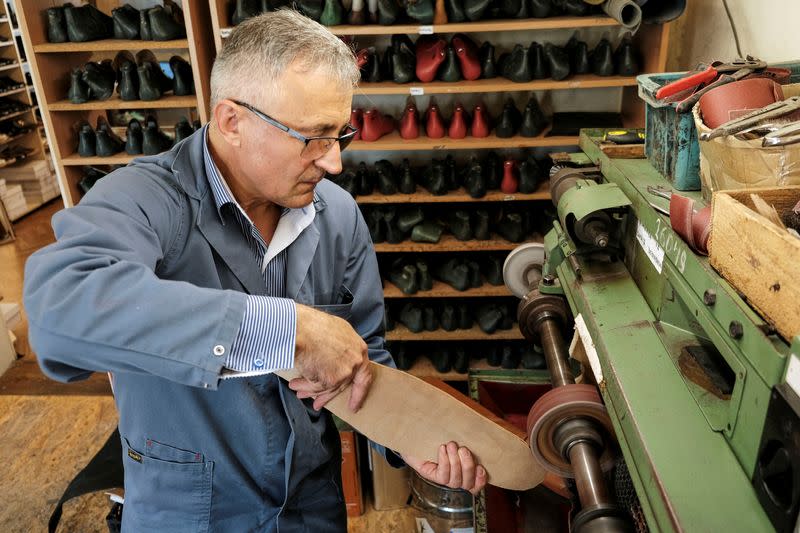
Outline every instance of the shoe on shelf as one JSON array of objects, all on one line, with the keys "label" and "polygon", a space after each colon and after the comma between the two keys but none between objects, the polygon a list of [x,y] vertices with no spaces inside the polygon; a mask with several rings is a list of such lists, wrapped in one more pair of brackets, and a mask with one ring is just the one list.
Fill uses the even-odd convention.
[{"label": "shoe on shelf", "polygon": [[418,280],[419,286],[419,290],[424,291],[428,291],[432,289],[433,285],[433,280],[428,263],[424,260],[418,259],[415,263],[417,271]]},{"label": "shoe on shelf", "polygon": [[150,20],[148,16],[148,9],[143,9],[139,11],[139,35],[141,40],[145,41],[149,41],[153,40],[153,36],[152,31]]},{"label": "shoe on shelf", "polygon": [[495,131],[497,138],[509,138],[514,136],[517,132],[521,122],[522,117],[513,100],[508,97],[501,114],[496,121]]},{"label": "shoe on shelf", "polygon": [[535,18],[544,18],[549,17],[553,15],[553,11],[552,0],[530,0],[530,15]]},{"label": "shoe on shelf", "polygon": [[129,121],[126,130],[125,152],[129,155],[138,155],[143,153],[143,132],[141,124],[137,119],[134,118]]},{"label": "shoe on shelf", "polygon": [[96,135],[90,124],[84,120],[82,120],[74,126],[78,134],[78,141],[77,152],[80,157],[92,157],[96,156]]},{"label": "shoe on shelf", "polygon": [[399,130],[401,138],[409,140],[419,138],[419,114],[414,100],[412,96],[409,96],[400,121]]},{"label": "shoe on shelf", "polygon": [[69,4],[64,4],[64,13],[68,38],[72,42],[85,42],[111,38],[113,37],[113,19],[89,3],[76,7]]},{"label": "shoe on shelf", "polygon": [[363,109],[359,108],[351,108],[350,126],[356,130],[356,133],[352,140],[361,140],[361,132],[363,128]]},{"label": "shoe on shelf", "polygon": [[107,59],[99,63],[91,62],[86,63],[82,72],[82,78],[89,89],[90,99],[97,100],[105,100],[109,98],[113,95],[116,78],[116,74],[112,65],[112,61]]},{"label": "shoe on shelf", "polygon": [[161,130],[154,116],[149,116],[146,120],[143,135],[143,153],[146,155],[155,155],[170,149],[173,143],[171,138]]},{"label": "shoe on shelf", "polygon": [[466,170],[466,173],[463,180],[465,189],[471,198],[482,198],[487,192],[485,179],[484,179],[482,166],[477,157],[473,156]]},{"label": "shoe on shelf", "polygon": [[403,159],[402,167],[399,173],[400,176],[398,180],[398,189],[400,193],[407,194],[414,194],[416,191],[416,181],[408,159]]},{"label": "shoe on shelf", "polygon": [[435,10],[435,5],[434,0],[407,0],[405,10],[408,16],[422,24],[432,24],[434,20]]},{"label": "shoe on shelf", "polygon": [[445,0],[445,9],[447,17],[447,21],[450,23],[455,23],[468,21],[463,6],[463,0]]},{"label": "shoe on shelf", "polygon": [[392,195],[397,193],[397,183],[394,166],[387,160],[383,159],[376,162],[375,165],[375,170],[377,186],[379,191],[382,195]]},{"label": "shoe on shelf", "polygon": [[457,101],[448,130],[448,137],[454,139],[462,139],[466,137],[467,133],[469,118],[463,106],[460,102]]},{"label": "shoe on shelf", "polygon": [[538,352],[535,345],[525,345],[520,351],[521,366],[526,369],[546,369],[546,362],[543,354]]},{"label": "shoe on shelf", "polygon": [[483,271],[486,281],[491,285],[496,286],[500,286],[504,284],[503,273],[503,268],[504,258],[491,254],[490,254],[484,259]]},{"label": "shoe on shelf", "polygon": [[425,114],[426,134],[427,137],[437,139],[445,136],[447,130],[445,123],[438,106],[432,98],[431,98],[428,109],[427,109]]},{"label": "shoe on shelf", "polygon": [[390,352],[394,360],[396,365],[399,370],[407,371],[411,369],[417,357],[414,353],[409,350],[401,343],[396,343],[397,348],[393,345]]},{"label": "shoe on shelf", "polygon": [[419,290],[417,268],[413,265],[405,263],[405,260],[399,259],[399,265],[397,260],[391,268],[389,274],[389,281],[399,288],[403,294],[408,295],[416,294]]},{"label": "shoe on shelf", "polygon": [[440,160],[434,159],[429,167],[425,170],[423,184],[426,189],[434,196],[441,196],[446,194],[449,190],[444,162]]},{"label": "shoe on shelf", "polygon": [[468,20],[473,22],[482,19],[484,14],[492,3],[491,0],[464,0],[464,11]]},{"label": "shoe on shelf", "polygon": [[533,155],[529,155],[525,160],[520,163],[519,168],[519,192],[526,194],[533,193],[538,189],[542,173],[538,163]]},{"label": "shoe on shelf", "polygon": [[343,172],[336,176],[331,177],[332,181],[350,194],[353,198],[357,198],[357,192],[356,175],[352,170],[346,169]]},{"label": "shoe on shelf", "polygon": [[452,212],[449,219],[449,228],[451,233],[460,241],[467,241],[473,239],[473,234],[470,219],[469,212],[465,210],[457,210]]},{"label": "shoe on shelf", "polygon": [[172,86],[174,96],[183,96],[195,94],[195,89],[192,68],[190,64],[180,56],[175,55],[170,58],[169,63],[173,75]]},{"label": "shoe on shelf", "polygon": [[397,224],[398,218],[397,209],[393,206],[382,207],[382,213],[384,224],[386,231],[386,240],[391,244],[396,244],[404,241],[407,235],[407,234],[399,229]]},{"label": "shoe on shelf", "polygon": [[65,11],[63,6],[51,7],[46,10],[47,24],[47,38],[49,43],[61,43],[68,42],[69,39],[66,26]]},{"label": "shoe on shelf", "polygon": [[129,51],[120,51],[116,56],[112,64],[113,69],[116,73],[117,85],[117,91],[120,97],[124,101],[133,101],[139,99],[139,81],[135,58]]},{"label": "shoe on shelf", "polygon": [[91,188],[102,178],[106,176],[108,173],[93,167],[84,167],[84,171],[82,176],[78,183],[78,186],[84,194],[88,193]]},{"label": "shoe on shelf", "polygon": [[520,135],[524,137],[535,137],[541,134],[549,123],[541,110],[534,94],[532,95],[527,103],[522,115],[522,119],[519,131]]},{"label": "shoe on shelf", "polygon": [[359,163],[358,168],[355,175],[357,191],[358,195],[367,196],[373,194],[375,186],[376,176],[367,166],[363,161]]},{"label": "shoe on shelf", "polygon": [[570,75],[570,60],[569,55],[563,47],[556,46],[551,43],[547,43],[544,47],[544,55],[547,60],[548,67],[552,80],[559,81],[565,79]]},{"label": "shoe on shelf", "polygon": [[544,52],[544,47],[537,42],[532,42],[529,48],[529,59],[532,78],[535,80],[548,78],[550,75],[549,64]]},{"label": "shoe on shelf", "polygon": [[492,334],[499,329],[503,319],[503,314],[498,305],[496,304],[486,304],[481,306],[477,309],[476,316],[479,328],[485,333]]},{"label": "shoe on shelf", "polygon": [[446,331],[454,331],[459,328],[455,306],[449,303],[443,303],[439,319],[441,328]]},{"label": "shoe on shelf", "polygon": [[466,34],[455,34],[451,41],[451,46],[459,62],[460,72],[464,79],[471,81],[481,77],[481,61],[477,45]]},{"label": "shoe on shelf", "polygon": [[452,45],[447,45],[445,51],[445,59],[438,71],[438,79],[441,81],[450,83],[459,81],[463,78],[459,66],[459,62],[454,49]]},{"label": "shoe on shelf", "polygon": [[598,43],[592,53],[591,60],[593,73],[598,76],[612,76],[615,70],[613,53],[611,45],[608,39],[603,38]]},{"label": "shoe on shelf", "polygon": [[516,161],[509,159],[504,162],[504,172],[500,187],[501,191],[506,194],[514,194],[518,191],[519,183],[516,166]]},{"label": "shoe on shelf", "polygon": [[195,131],[192,126],[188,121],[187,117],[182,117],[175,125],[175,134],[174,143],[176,144],[192,135]]},{"label": "shoe on shelf", "polygon": [[394,119],[389,115],[384,115],[377,109],[373,108],[364,112],[363,117],[363,128],[361,136],[362,140],[366,142],[373,142],[390,133],[394,130]]},{"label": "shoe on shelf", "polygon": [[186,38],[186,34],[183,11],[177,3],[171,0],[164,0],[164,6],[156,6],[148,10],[148,17],[150,24],[152,39],[156,41],[166,41]]},{"label": "shoe on shelf", "polygon": [[529,49],[519,44],[515,45],[510,54],[504,57],[501,70],[502,76],[514,82],[528,82],[533,79],[529,56]]},{"label": "shoe on shelf", "polygon": [[473,232],[475,240],[487,240],[490,238],[489,223],[489,215],[487,211],[482,209],[474,211],[474,217]]},{"label": "shoe on shelf", "polygon": [[367,20],[367,13],[365,7],[365,0],[352,0],[351,6],[347,21],[349,25],[362,25],[366,24]]},{"label": "shoe on shelf", "polygon": [[618,76],[632,76],[638,74],[639,70],[639,60],[636,51],[633,46],[632,41],[631,34],[627,33],[623,38],[614,54],[615,71]]},{"label": "shoe on shelf", "polygon": [[523,227],[523,221],[522,217],[519,213],[511,212],[504,212],[500,220],[496,225],[496,232],[505,239],[511,242],[516,243],[522,242],[526,235],[526,233]]},{"label": "shoe on shelf", "polygon": [[377,0],[377,23],[381,25],[393,25],[402,14],[404,12],[397,1],[397,0]]},{"label": "shoe on shelf", "polygon": [[80,104],[88,102],[90,99],[90,93],[89,88],[83,78],[83,70],[79,68],[74,68],[71,73],[71,81],[68,96],[69,101],[74,104]]},{"label": "shoe on shelf", "polygon": [[135,40],[139,39],[140,34],[139,19],[139,10],[128,4],[123,4],[122,6],[112,9],[113,37],[116,39]]},{"label": "shoe on shelf", "polygon": [[344,17],[344,8],[339,0],[324,0],[323,9],[319,19],[320,24],[327,26],[334,26],[342,24]]},{"label": "shoe on shelf", "polygon": [[361,75],[361,81],[372,83],[383,81],[382,80],[380,65],[380,58],[374,46],[358,51],[357,58]]},{"label": "shoe on shelf", "polygon": [[578,40],[576,36],[573,36],[568,42],[565,47],[570,58],[570,62],[571,72],[574,74],[587,74],[591,72],[591,67],[589,57],[588,46],[586,42]]},{"label": "shoe on shelf", "polygon": [[429,305],[422,305],[423,315],[423,323],[425,331],[436,331],[439,327],[439,322],[437,316],[436,311],[433,306]]},{"label": "shoe on shelf", "polygon": [[[378,208],[367,210],[365,210],[364,216],[371,239],[374,244],[383,243],[386,239],[386,235],[383,214]],[[351,195],[355,196],[352,192]]]},{"label": "shoe on shelf", "polygon": [[167,92],[173,89],[173,81],[162,70],[158,61],[152,51],[148,50],[141,50],[136,55],[137,70],[139,81],[139,99],[145,101],[152,101],[160,99]]},{"label": "shoe on shelf", "polygon": [[414,50],[414,44],[406,34],[397,34],[392,36],[391,40],[392,56],[392,78],[395,83],[403,84],[411,82],[415,79],[416,63],[416,54]]},{"label": "shoe on shelf", "polygon": [[125,146],[125,142],[113,132],[110,125],[105,117],[101,115],[97,119],[97,123],[95,131],[96,143],[96,155],[99,157],[109,157],[122,151]]},{"label": "shoe on shelf", "polygon": [[423,311],[422,307],[412,302],[408,302],[402,307],[398,317],[398,321],[406,326],[411,332],[416,333],[423,332],[425,323],[424,325]]},{"label": "shoe on shelf", "polygon": [[399,231],[405,234],[413,230],[413,228],[424,221],[424,214],[421,207],[418,205],[405,210],[397,217],[396,226]]},{"label": "shoe on shelf", "polygon": [[411,240],[415,242],[430,243],[438,243],[441,237],[443,231],[441,226],[435,222],[425,221],[413,228],[411,236]]},{"label": "shoe on shelf", "polygon": [[479,50],[480,73],[480,77],[484,79],[489,79],[497,77],[498,73],[498,70],[495,63],[495,49],[493,45],[486,40],[481,46]]},{"label": "shoe on shelf", "polygon": [[440,37],[432,35],[424,35],[419,37],[415,45],[416,53],[416,75],[418,80],[424,83],[432,82],[436,78],[438,69],[446,59],[446,52],[447,44],[445,40]]},{"label": "shoe on shelf", "polygon": [[505,369],[515,369],[519,367],[520,361],[520,352],[513,347],[509,345],[504,345],[502,349],[501,363],[500,366]]},{"label": "shoe on shelf", "polygon": [[462,258],[454,257],[438,265],[435,271],[436,278],[452,287],[456,290],[460,291],[464,291],[470,288],[470,275],[469,268]]}]

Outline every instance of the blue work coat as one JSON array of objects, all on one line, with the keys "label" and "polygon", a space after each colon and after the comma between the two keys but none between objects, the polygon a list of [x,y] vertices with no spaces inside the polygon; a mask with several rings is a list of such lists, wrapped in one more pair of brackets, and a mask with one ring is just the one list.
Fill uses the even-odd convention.
[{"label": "blue work coat", "polygon": [[[221,219],[210,191],[203,160],[203,135],[200,131],[164,154],[140,158],[100,180],[77,206],[57,213],[52,220],[57,241],[33,254],[26,263],[24,303],[29,320],[31,342],[45,375],[64,382],[84,379],[94,371],[113,372],[125,471],[124,531],[231,531],[339,531],[347,527],[340,478],[341,455],[338,434],[328,411],[316,412],[273,374],[220,380],[225,356],[215,355],[221,345],[227,354],[240,326],[247,294],[265,294],[265,281],[239,225],[226,209]],[[315,190],[316,218],[287,250],[286,295],[297,302],[314,306],[348,320],[367,343],[372,361],[395,366],[384,347],[383,292],[374,249],[365,223],[354,200],[336,185],[324,179]]]}]

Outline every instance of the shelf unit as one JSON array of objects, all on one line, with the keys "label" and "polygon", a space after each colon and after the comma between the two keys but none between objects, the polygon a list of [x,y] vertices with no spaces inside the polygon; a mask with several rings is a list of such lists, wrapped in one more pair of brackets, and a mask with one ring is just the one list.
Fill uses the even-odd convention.
[{"label": "shelf unit", "polygon": [[[152,41],[107,39],[82,43],[49,43],[46,36],[47,32],[45,10],[54,4],[48,0],[17,0],[19,19],[26,48],[32,51],[29,55],[32,73],[49,138],[54,140],[51,147],[66,207],[72,206],[80,199],[81,193],[77,185],[83,174],[82,167],[86,165],[123,165],[135,158],[124,153],[107,158],[79,158],[76,153],[78,137],[73,125],[80,120],[87,120],[93,127],[98,116],[119,110],[143,110],[157,114],[171,109],[191,120],[198,119],[204,124],[209,120],[210,72],[215,53],[212,37],[208,3],[202,2],[181,2],[187,38],[169,41]],[[173,55],[180,55],[189,61],[192,67],[196,95],[186,96],[170,95],[153,102],[138,101],[124,102],[116,94],[106,101],[93,101],[83,104],[73,104],[66,100],[71,70],[88,62],[111,58],[119,51],[126,50],[134,53],[144,49],[151,50],[161,62]],[[111,10],[123,4],[122,0],[96,0],[95,7],[110,15]]]},{"label": "shelf unit", "polygon": [[[0,76],[6,76],[24,85],[22,87],[0,93],[0,97],[20,102],[30,107],[25,110],[0,116],[0,123],[21,118],[30,129],[26,132],[15,136],[0,144],[0,148],[4,149],[8,147],[19,146],[32,150],[24,159],[18,162],[9,164],[0,163],[0,179],[4,179],[4,173],[2,169],[6,169],[35,161],[44,161],[48,159],[48,146],[47,139],[40,134],[38,127],[40,123],[36,115],[37,107],[31,87],[27,85],[25,75],[26,55],[25,50],[19,47],[16,37],[19,33],[17,29],[13,27],[9,13],[12,8],[6,0],[2,0],[0,10],[2,14],[0,18],[0,35],[13,37],[7,41],[0,42],[0,58],[14,60],[12,64],[0,66]],[[26,206],[22,211],[17,211],[11,215],[11,220],[15,221],[35,210],[43,204],[56,198],[58,194],[54,193],[46,197],[34,200],[26,198]]]},{"label": "shelf unit", "polygon": [[[644,123],[644,107],[638,99],[636,76],[611,76],[577,75],[561,81],[548,79],[517,83],[501,78],[486,80],[398,84],[391,82],[363,83],[355,90],[354,107],[372,107],[374,98],[379,109],[384,102],[403,102],[408,95],[425,98],[430,95],[484,97],[525,92],[590,90],[611,91],[621,99],[618,103],[625,127],[641,127]],[[391,34],[402,33],[410,35],[468,33],[479,43],[483,40],[498,42],[511,38],[526,45],[544,32],[551,37],[556,32],[567,40],[574,30],[621,32],[622,28],[616,20],[606,16],[556,17],[541,19],[498,20],[436,25],[403,24],[395,25],[334,26],[329,29],[336,35],[351,36],[357,41],[364,39],[382,51]],[[578,136],[547,136],[547,131],[536,137],[499,138],[493,134],[486,138],[430,139],[423,135],[414,140],[404,140],[396,131],[374,142],[354,141],[345,156],[345,161],[370,160],[407,157],[416,161],[444,157],[445,151],[463,159],[482,150],[498,150],[512,157],[521,150],[546,150],[577,145]],[[550,199],[548,183],[532,194],[506,194],[495,190],[478,199],[472,198],[462,189],[436,197],[420,186],[414,194],[381,195],[377,193],[356,197],[357,204],[368,207],[396,204],[434,204],[437,209],[460,203],[460,209],[478,208],[478,204],[513,202],[520,207],[541,208]],[[460,241],[446,233],[437,243],[418,243],[409,241],[393,244],[384,242],[375,244],[375,252],[395,258],[407,253],[424,254],[439,252],[480,254],[508,252],[518,246],[495,235],[487,241]],[[634,44],[641,54],[642,72],[660,72],[665,68],[669,30],[667,25],[644,25],[634,38]],[[485,285],[462,293],[437,280],[431,290],[407,296],[386,279],[383,296],[394,301],[405,298],[430,299],[445,297],[511,297],[507,288]],[[404,342],[420,340],[439,341],[488,339],[517,340],[523,338],[517,329],[489,336],[477,329],[452,332],[437,331],[413,334],[399,325],[396,329],[387,333],[387,340]],[[231,0],[209,0],[215,47],[218,51],[230,31]],[[426,359],[420,358],[409,372],[420,376],[464,380],[455,373],[439,374]],[[541,235],[535,234],[527,242],[541,242]],[[449,114],[450,108],[444,104],[445,115]],[[417,101],[421,113],[426,107]]]},{"label": "shelf unit", "polygon": [[459,329],[452,331],[447,331],[440,329],[433,331],[424,331],[416,333],[412,332],[405,326],[398,323],[391,331],[386,332],[386,341],[467,341],[490,340],[520,340],[524,338],[516,324],[510,330],[498,330],[490,334],[483,331],[477,326],[467,329]]}]

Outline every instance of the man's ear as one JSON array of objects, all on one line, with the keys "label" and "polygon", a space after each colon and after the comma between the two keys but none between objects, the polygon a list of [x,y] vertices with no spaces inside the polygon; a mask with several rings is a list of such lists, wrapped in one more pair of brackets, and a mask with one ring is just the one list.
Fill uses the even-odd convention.
[{"label": "man's ear", "polygon": [[241,147],[241,136],[239,118],[239,112],[241,108],[229,100],[225,99],[217,103],[213,111],[214,120],[221,135],[231,146]]}]

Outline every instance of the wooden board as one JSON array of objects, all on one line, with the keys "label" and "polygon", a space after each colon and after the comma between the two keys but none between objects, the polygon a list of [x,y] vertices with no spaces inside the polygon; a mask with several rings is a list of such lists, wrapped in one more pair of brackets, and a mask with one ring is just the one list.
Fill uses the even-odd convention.
[{"label": "wooden board", "polygon": [[469,137],[462,139],[452,139],[448,138],[434,139],[423,136],[409,140],[401,138],[399,133],[395,131],[373,142],[359,141],[353,141],[348,148],[349,151],[393,151],[426,150],[461,149],[467,150],[480,149],[520,148],[541,147],[574,146],[578,144],[578,136],[546,136],[546,132],[539,136],[533,137],[524,137],[517,135],[510,138],[500,138],[493,134],[483,138]]},{"label": "wooden board", "polygon": [[640,144],[622,144],[606,143],[604,142],[599,145],[601,151],[609,157],[611,158],[626,159],[640,159],[645,158],[644,143]]},{"label": "wooden board", "polygon": [[756,193],[781,213],[795,205],[800,199],[800,186],[787,186],[782,188],[754,189],[714,193],[712,203],[712,230],[709,245],[709,261],[747,300],[788,341],[800,333],[800,286],[797,282],[800,277],[800,264],[796,261],[800,254],[800,239],[780,228],[752,209],[750,194]]},{"label": "wooden board", "polygon": [[[439,445],[452,441],[470,449],[478,462],[487,470],[488,482],[496,486],[513,490],[526,490],[541,484],[545,478],[545,472],[533,457],[522,431],[497,417],[478,403],[457,393],[452,394],[405,372],[371,362],[374,380],[367,397],[361,409],[354,414],[347,406],[350,390],[350,386],[328,403],[326,408],[368,438],[402,454],[437,462]],[[286,380],[300,376],[294,369],[277,372]]]}]

